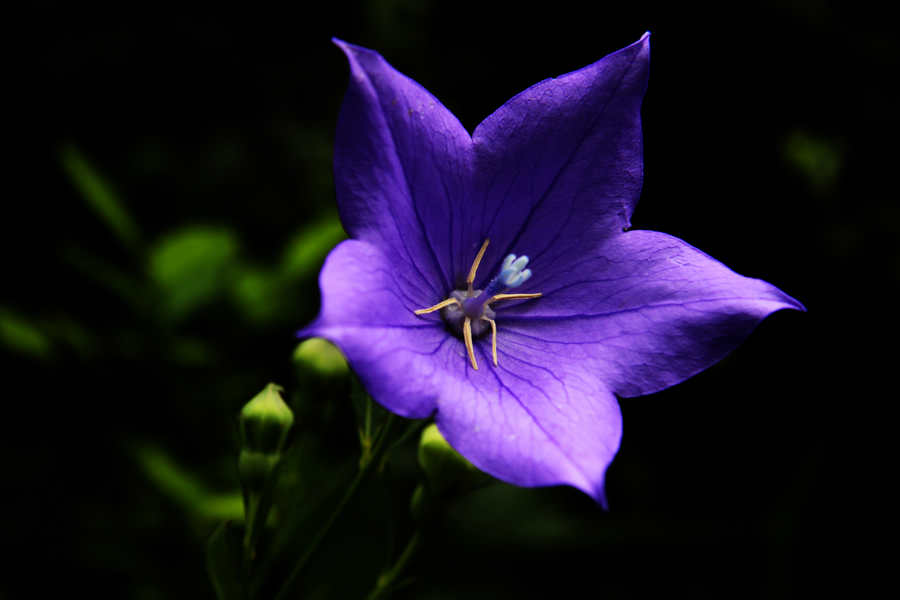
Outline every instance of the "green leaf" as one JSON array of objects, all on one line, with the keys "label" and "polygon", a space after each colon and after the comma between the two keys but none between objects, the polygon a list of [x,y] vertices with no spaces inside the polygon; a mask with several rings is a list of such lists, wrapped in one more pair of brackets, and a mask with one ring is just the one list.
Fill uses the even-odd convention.
[{"label": "green leaf", "polygon": [[216,596],[219,600],[242,600],[248,597],[244,576],[245,571],[242,561],[242,533],[240,528],[226,522],[218,526],[208,540],[206,558],[207,568],[210,580],[215,590]]},{"label": "green leaf", "polygon": [[241,495],[238,491],[220,493],[212,492],[196,476],[179,465],[159,447],[148,445],[136,448],[134,455],[145,475],[156,487],[161,492],[193,516],[208,520],[230,520],[239,521],[243,519],[243,503]]},{"label": "green leaf", "polygon": [[43,332],[24,318],[0,307],[0,344],[5,347],[17,353],[26,355],[31,357],[44,359],[50,356],[52,349],[50,341]]},{"label": "green leaf", "polygon": [[106,260],[75,246],[66,249],[63,253],[63,259],[70,265],[95,282],[127,303],[138,313],[145,313],[151,299],[147,292],[147,286],[130,274],[126,274]]},{"label": "green leaf", "polygon": [[226,289],[234,275],[235,262],[238,254],[238,242],[233,232],[223,228],[208,226],[195,226],[172,233],[160,240],[150,251],[149,274],[162,293],[162,309],[165,315],[176,320],[182,318],[199,307],[208,304]]},{"label": "green leaf", "polygon": [[245,265],[239,269],[233,283],[231,291],[234,302],[242,314],[249,319],[258,323],[264,323],[277,318],[284,302],[285,293],[282,287],[282,277],[278,274],[256,267]]},{"label": "green leaf", "polygon": [[140,233],[136,224],[108,183],[87,161],[78,149],[72,146],[68,146],[61,151],[61,160],[63,168],[90,208],[119,239],[122,243],[130,247],[134,247],[139,243]]},{"label": "green leaf", "polygon": [[284,276],[289,279],[300,279],[310,276],[319,269],[328,253],[337,243],[347,237],[337,217],[330,217],[306,228],[295,236],[286,247],[282,261],[281,269]]},{"label": "green leaf", "polygon": [[346,237],[338,219],[335,215],[306,228],[293,237],[285,247],[281,261],[275,268],[264,268],[251,264],[243,264],[236,268],[230,281],[232,298],[237,308],[243,316],[258,324],[274,322],[282,317],[296,301],[298,289],[295,283],[313,277],[321,266],[328,252],[340,241]]}]

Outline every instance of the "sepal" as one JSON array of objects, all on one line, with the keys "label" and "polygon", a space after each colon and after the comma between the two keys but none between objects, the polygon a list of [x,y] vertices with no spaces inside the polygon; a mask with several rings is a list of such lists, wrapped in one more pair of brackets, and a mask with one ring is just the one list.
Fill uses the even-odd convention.
[{"label": "sepal", "polygon": [[242,449],[267,454],[278,454],[283,447],[294,420],[293,412],[282,399],[283,388],[273,383],[269,384],[243,407],[240,414],[240,426]]}]

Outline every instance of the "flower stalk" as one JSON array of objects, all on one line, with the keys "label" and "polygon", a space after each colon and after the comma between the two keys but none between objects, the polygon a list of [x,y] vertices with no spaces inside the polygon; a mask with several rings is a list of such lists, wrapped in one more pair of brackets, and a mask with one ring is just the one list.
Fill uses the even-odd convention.
[{"label": "flower stalk", "polygon": [[421,528],[415,531],[397,560],[390,569],[381,573],[377,579],[375,585],[366,598],[366,600],[378,600],[397,588],[395,583],[399,577],[404,571],[421,546],[423,536]]},{"label": "flower stalk", "polygon": [[345,508],[355,495],[361,484],[369,474],[384,450],[388,447],[387,440],[395,418],[391,413],[380,429],[369,453],[361,457],[359,469],[342,496],[329,516],[316,533],[303,553],[299,556],[276,596],[274,600],[284,600],[289,596],[293,587],[309,561],[318,549]]}]

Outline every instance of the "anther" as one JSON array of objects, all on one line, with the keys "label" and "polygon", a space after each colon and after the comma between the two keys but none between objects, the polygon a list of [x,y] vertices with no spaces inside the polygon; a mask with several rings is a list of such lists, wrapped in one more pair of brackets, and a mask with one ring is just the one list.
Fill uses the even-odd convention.
[{"label": "anther", "polygon": [[474,352],[471,327],[471,320],[469,317],[465,317],[463,327],[464,343],[471,363],[474,370],[478,370],[478,367]]},{"label": "anther", "polygon": [[516,294],[497,294],[488,299],[484,304],[489,305],[494,302],[501,300],[528,299],[537,298],[542,296],[542,293],[520,293]]},{"label": "anther", "polygon": [[495,320],[485,317],[481,319],[487,321],[491,325],[492,333],[492,352],[493,362],[495,366],[498,366],[497,347],[497,329]]},{"label": "anther", "polygon": [[469,294],[473,294],[473,284],[476,274],[478,268],[490,241],[489,239],[485,239],[485,240],[476,256],[475,260],[473,262],[466,280],[468,293]]},{"label": "anther", "polygon": [[427,308],[415,310],[414,314],[418,315],[431,313],[451,305],[456,304],[461,306],[461,303],[455,298],[448,298],[437,304]]}]

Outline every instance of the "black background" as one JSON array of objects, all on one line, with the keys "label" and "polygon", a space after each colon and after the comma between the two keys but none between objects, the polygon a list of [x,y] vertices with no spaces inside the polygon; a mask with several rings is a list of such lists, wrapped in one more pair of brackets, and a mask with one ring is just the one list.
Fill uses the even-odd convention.
[{"label": "black background", "polygon": [[[437,96],[470,129],[508,98],[541,79],[579,68],[651,32],[651,75],[644,107],[645,185],[632,225],[675,234],[745,275],[765,278],[805,304],[809,313],[782,312],[766,320],[743,346],[717,366],[679,386],[648,397],[623,400],[625,439],[608,476],[609,513],[571,489],[519,490],[498,485],[461,504],[436,529],[411,572],[418,577],[398,598],[567,597],[584,586],[595,597],[788,598],[869,587],[885,561],[867,555],[868,540],[885,535],[880,484],[894,475],[883,459],[890,439],[882,413],[893,401],[877,359],[897,357],[890,331],[898,277],[896,191],[887,185],[897,154],[888,142],[896,125],[896,97],[890,90],[900,54],[889,20],[864,4],[807,1],[704,5],[623,3],[541,5],[394,1],[337,3],[299,11],[171,12],[152,5],[143,10],[55,12],[30,36],[23,82],[25,143],[17,150],[27,167],[24,188],[8,188],[3,203],[3,308],[35,324],[49,338],[52,350],[38,356],[5,344],[4,493],[9,547],[18,559],[0,587],[27,598],[67,589],[120,598],[214,597],[204,572],[203,543],[214,524],[188,517],[143,477],[129,450],[149,439],[222,488],[235,487],[235,412],[269,379],[297,387],[289,359],[295,330],[316,315],[315,276],[296,284],[263,321],[243,318],[221,302],[164,329],[87,273],[80,257],[93,256],[117,272],[138,277],[145,259],[123,248],[88,208],[60,165],[60,151],[75,146],[120,195],[149,246],[178,227],[209,223],[236,233],[244,259],[260,266],[276,262],[287,239],[305,224],[335,212],[330,162],[334,125],[348,70],[331,36],[374,48]],[[318,571],[323,580],[358,575],[365,590],[372,578],[362,565],[381,562],[345,528],[335,532],[352,550]],[[185,366],[170,355],[171,337],[186,335],[216,349],[214,360]],[[90,333],[89,351],[77,351],[65,343],[62,323],[69,319]],[[316,597],[342,597],[341,587],[325,583]],[[346,451],[352,451],[352,417],[344,416]],[[796,156],[799,148],[813,147],[812,163]]]}]

